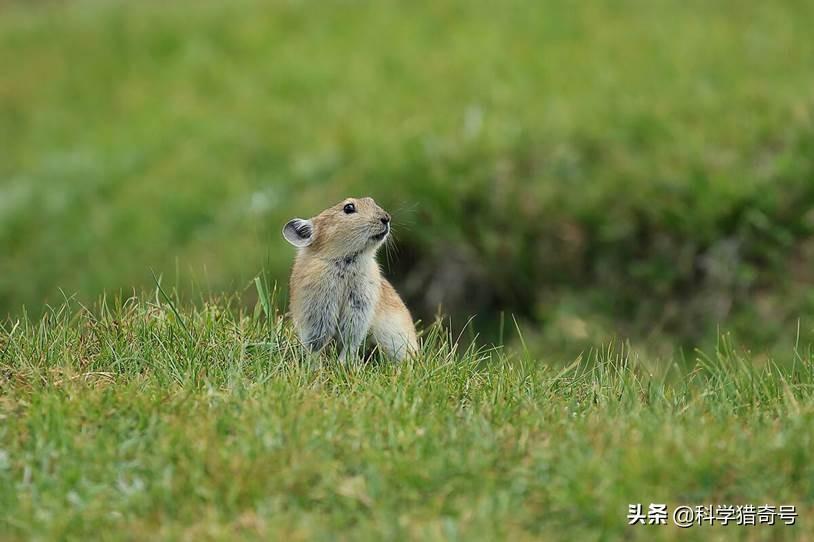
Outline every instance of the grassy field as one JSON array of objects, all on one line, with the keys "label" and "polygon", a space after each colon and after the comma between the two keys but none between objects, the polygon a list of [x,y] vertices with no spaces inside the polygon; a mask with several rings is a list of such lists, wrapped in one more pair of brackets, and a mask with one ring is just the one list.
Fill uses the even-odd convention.
[{"label": "grassy field", "polygon": [[[814,530],[814,368],[814,161],[814,1],[677,0],[415,1],[0,1],[0,539],[428,539],[495,540],[812,539]],[[280,313],[293,252],[279,232],[288,218],[311,215],[347,195],[371,195],[394,215],[395,244],[380,257],[383,267],[422,324],[426,341],[420,358],[397,368],[383,362],[350,368],[304,357]],[[626,527],[628,504],[795,504],[801,516],[797,527]],[[157,276],[170,296],[154,291]]]},{"label": "grassy field", "polygon": [[[154,300],[111,302],[95,310],[57,309],[38,322],[23,322],[0,335],[0,524],[1,539],[273,539],[613,540],[811,539],[814,492],[814,371],[809,350],[790,351],[785,359],[757,364],[724,340],[716,351],[693,360],[693,367],[653,365],[617,346],[570,363],[465,347],[434,326],[428,330],[421,360],[397,366],[381,363],[358,367],[307,359],[298,347],[284,318],[261,308],[247,314],[225,300],[186,310],[157,293]],[[629,503],[795,505],[800,516],[797,526],[721,527],[626,526]]]},{"label": "grassy field", "polygon": [[186,291],[241,292],[261,268],[283,284],[291,256],[278,231],[292,215],[311,215],[348,194],[371,194],[396,216],[399,253],[391,255],[386,268],[417,314],[429,320],[440,305],[460,323],[477,313],[480,331],[493,330],[501,309],[535,325],[528,341],[559,349],[599,344],[616,335],[665,343],[668,357],[673,345],[713,344],[719,324],[754,346],[772,346],[804,317],[803,333],[810,337],[814,256],[814,41],[808,39],[812,2],[566,2],[429,2],[217,2],[10,2],[0,8],[0,314],[41,313],[44,301],[60,304],[63,290],[88,302],[104,291],[129,291],[152,284],[151,273],[177,274]]}]

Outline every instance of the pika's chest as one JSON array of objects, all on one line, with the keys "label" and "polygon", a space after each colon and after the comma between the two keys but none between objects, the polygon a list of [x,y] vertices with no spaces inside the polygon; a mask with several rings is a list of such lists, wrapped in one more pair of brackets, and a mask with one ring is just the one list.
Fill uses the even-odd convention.
[{"label": "pika's chest", "polygon": [[365,312],[373,309],[378,300],[380,279],[374,269],[369,266],[365,266],[356,261],[340,260],[334,264],[331,271],[332,277],[331,283],[335,285],[333,294],[340,308],[340,312],[357,311]]}]

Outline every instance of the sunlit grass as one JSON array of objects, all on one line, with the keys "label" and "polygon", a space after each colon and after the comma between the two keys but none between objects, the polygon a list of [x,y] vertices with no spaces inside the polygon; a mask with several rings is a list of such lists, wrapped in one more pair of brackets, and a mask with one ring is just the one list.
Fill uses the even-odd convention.
[{"label": "sunlit grass", "polygon": [[[420,358],[395,367],[377,358],[367,364],[344,366],[331,359],[312,359],[300,349],[285,318],[264,302],[248,313],[232,300],[213,300],[198,308],[184,307],[170,290],[127,300],[110,300],[89,310],[72,305],[49,311],[42,319],[6,321],[0,337],[0,530],[3,538],[244,538],[465,539],[539,538],[567,540],[630,536],[671,539],[680,534],[671,528],[630,530],[626,525],[627,504],[640,502],[797,504],[801,515],[798,527],[761,528],[756,537],[796,537],[809,529],[814,477],[809,459],[814,431],[814,379],[811,355],[800,348],[787,359],[757,362],[724,340],[717,352],[698,356],[697,362],[652,367],[619,344],[571,362],[458,344],[438,325],[428,326]],[[717,536],[744,536],[737,526],[716,530]]]}]

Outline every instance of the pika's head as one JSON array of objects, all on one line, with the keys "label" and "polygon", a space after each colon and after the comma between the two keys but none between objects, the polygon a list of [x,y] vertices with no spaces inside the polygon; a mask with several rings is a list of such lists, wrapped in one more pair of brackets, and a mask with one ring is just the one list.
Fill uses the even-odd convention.
[{"label": "pika's head", "polygon": [[308,220],[295,218],[286,223],[282,232],[285,239],[296,247],[316,251],[329,257],[339,258],[368,251],[375,251],[384,241],[390,232],[390,215],[375,203],[371,197],[349,198],[323,211],[318,215]]}]

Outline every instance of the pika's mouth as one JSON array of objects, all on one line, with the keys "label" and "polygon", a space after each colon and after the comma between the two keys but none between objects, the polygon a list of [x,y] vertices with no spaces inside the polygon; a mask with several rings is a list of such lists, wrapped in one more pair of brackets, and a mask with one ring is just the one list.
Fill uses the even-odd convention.
[{"label": "pika's mouth", "polygon": [[382,241],[389,233],[390,229],[389,225],[384,228],[384,230],[377,234],[371,236],[371,239],[377,241]]}]

